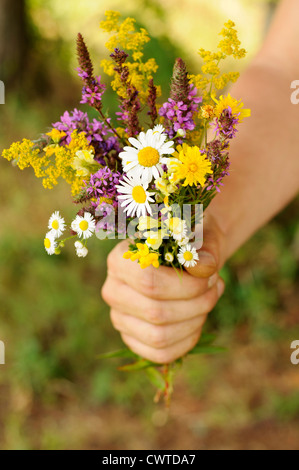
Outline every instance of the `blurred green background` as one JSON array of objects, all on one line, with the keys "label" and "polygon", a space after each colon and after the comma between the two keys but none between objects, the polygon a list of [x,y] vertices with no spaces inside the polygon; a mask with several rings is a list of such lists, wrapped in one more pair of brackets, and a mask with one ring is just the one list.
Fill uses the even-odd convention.
[{"label": "blurred green background", "polygon": [[[76,213],[67,189],[63,184],[50,192],[43,189],[30,170],[20,172],[5,161],[0,161],[1,214],[0,233],[0,338],[6,344],[6,366],[0,366],[0,449],[297,449],[299,440],[299,368],[290,364],[290,343],[299,337],[299,308],[298,279],[299,242],[298,199],[294,202],[235,255],[223,272],[227,285],[226,294],[210,317],[208,329],[217,332],[219,344],[228,346],[228,352],[220,356],[188,359],[177,377],[175,394],[169,416],[162,406],[153,405],[154,390],[142,374],[124,375],[116,370],[118,361],[98,361],[95,355],[121,347],[121,341],[109,322],[108,310],[100,298],[100,289],[105,277],[107,255],[114,243],[93,241],[92,255],[85,259],[75,258],[72,247],[65,249],[61,257],[48,257],[42,247],[49,214],[58,209],[69,219]],[[75,38],[78,30],[87,38],[98,73],[100,59],[105,57],[105,37],[98,28],[106,9],[119,9],[124,15],[131,14],[150,31],[153,39],[147,50],[159,63],[158,79],[162,83],[165,96],[174,58],[180,54],[187,60],[190,71],[196,72],[200,65],[196,52],[201,47],[214,48],[223,22],[229,18],[236,22],[243,45],[248,51],[248,57],[241,66],[245,65],[260,47],[276,3],[263,0],[180,0],[75,1],[41,0],[0,0],[0,78],[6,84],[6,104],[0,107],[0,149],[23,137],[34,138],[64,112],[80,105],[80,83],[76,75]],[[107,106],[113,106],[108,95]]]}]

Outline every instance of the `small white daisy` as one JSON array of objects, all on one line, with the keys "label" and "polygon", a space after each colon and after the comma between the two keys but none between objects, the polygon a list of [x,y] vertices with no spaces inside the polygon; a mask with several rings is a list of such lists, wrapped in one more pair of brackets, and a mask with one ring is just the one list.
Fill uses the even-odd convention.
[{"label": "small white daisy", "polygon": [[166,253],[164,257],[166,262],[171,263],[173,263],[174,259],[174,258],[173,254],[168,252],[169,253]]},{"label": "small white daisy", "polygon": [[76,217],[71,226],[73,231],[77,233],[79,237],[83,236],[83,240],[84,239],[90,238],[93,234],[95,230],[96,224],[95,220],[90,213],[86,212],[85,212],[83,217],[79,216]]},{"label": "small white daisy", "polygon": [[65,225],[65,220],[61,217],[59,212],[57,211],[52,214],[52,215],[49,220],[48,228],[52,233],[55,238],[59,238],[65,230],[66,224]]},{"label": "small white daisy", "polygon": [[175,150],[173,141],[166,142],[167,135],[163,133],[161,134],[150,129],[146,133],[141,132],[136,139],[132,137],[128,139],[132,147],[128,146],[124,147],[124,151],[120,153],[120,157],[122,160],[124,171],[130,177],[141,177],[143,183],[150,183],[153,178],[158,179],[163,173],[162,165],[168,163],[168,157],[163,157],[163,155],[169,155],[173,154]]},{"label": "small white daisy", "polygon": [[185,266],[186,268],[195,267],[199,258],[198,254],[195,248],[190,245],[192,244],[187,244],[186,246],[182,247],[181,248],[178,254],[178,259],[181,265]]},{"label": "small white daisy", "polygon": [[45,249],[49,256],[50,255],[54,255],[57,247],[57,244],[54,236],[52,232],[51,231],[47,233],[44,240],[44,245]]},{"label": "small white daisy", "polygon": [[177,242],[180,247],[185,246],[189,243],[189,238],[186,236],[184,237]]},{"label": "small white daisy", "polygon": [[187,226],[185,220],[183,220],[177,217],[170,217],[165,223],[169,230],[174,240],[179,241],[186,238],[187,230]]},{"label": "small white daisy", "polygon": [[153,128],[153,134],[159,133],[158,134],[160,135],[165,134],[166,136],[165,127],[164,129],[163,125],[159,124],[157,125]]},{"label": "small white daisy", "polygon": [[177,135],[177,136],[185,138],[186,136],[186,132],[185,130],[180,128],[179,130],[178,128]]},{"label": "small white daisy", "polygon": [[76,251],[76,255],[79,257],[83,257],[83,258],[87,256],[88,254],[88,249],[81,243],[82,242],[76,241],[74,245],[75,245]]},{"label": "small white daisy", "polygon": [[154,199],[150,197],[150,193],[147,191],[148,185],[143,183],[139,177],[130,178],[124,175],[124,179],[121,184],[116,186],[118,193],[118,198],[121,202],[121,207],[125,207],[124,211],[126,212],[129,217],[134,217],[136,214],[138,218],[142,216],[144,217],[148,214],[153,215],[149,204],[154,202]]}]

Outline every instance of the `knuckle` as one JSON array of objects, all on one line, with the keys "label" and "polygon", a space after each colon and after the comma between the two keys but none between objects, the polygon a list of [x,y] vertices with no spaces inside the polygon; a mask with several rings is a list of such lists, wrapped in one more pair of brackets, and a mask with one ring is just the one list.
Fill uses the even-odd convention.
[{"label": "knuckle", "polygon": [[112,271],[114,267],[115,263],[115,257],[114,250],[113,250],[108,254],[107,259],[107,263],[108,271]]},{"label": "knuckle", "polygon": [[154,362],[158,364],[168,364],[172,362],[173,360],[172,356],[169,353],[166,349],[161,349],[153,352],[153,362]]},{"label": "knuckle", "polygon": [[154,298],[159,296],[159,284],[157,281],[156,270],[149,268],[145,269],[147,270],[142,271],[140,278],[140,284],[142,292],[142,293],[148,297],[150,297]]},{"label": "knuckle", "polygon": [[111,310],[110,312],[110,316],[111,322],[113,326],[116,330],[119,330],[118,316],[117,315],[115,312],[116,311]]},{"label": "knuckle", "polygon": [[149,329],[148,334],[148,340],[151,346],[157,349],[162,349],[166,347],[167,345],[167,338],[165,328],[164,328],[160,326],[153,326]]},{"label": "knuckle", "polygon": [[152,324],[155,325],[163,325],[165,322],[165,313],[164,311],[158,303],[157,303],[152,302],[149,306],[145,308],[144,315],[147,321]]},{"label": "knuckle", "polygon": [[104,301],[109,305],[112,303],[113,296],[112,291],[110,287],[109,281],[107,279],[103,286],[101,290],[101,295]]}]

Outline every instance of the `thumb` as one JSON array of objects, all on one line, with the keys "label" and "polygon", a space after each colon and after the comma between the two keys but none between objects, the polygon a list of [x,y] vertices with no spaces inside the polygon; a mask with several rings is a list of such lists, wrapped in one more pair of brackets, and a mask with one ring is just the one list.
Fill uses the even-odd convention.
[{"label": "thumb", "polygon": [[203,244],[200,250],[198,250],[199,261],[195,267],[186,269],[188,273],[195,277],[202,278],[208,278],[212,276],[218,272],[220,268],[219,263],[220,239],[221,235],[219,229],[213,220],[214,219],[205,219],[204,230]]},{"label": "thumb", "polygon": [[199,260],[196,266],[192,268],[186,268],[187,272],[191,275],[198,278],[209,278],[218,271],[218,265],[217,260],[215,256],[212,252],[208,251],[206,247],[198,251]]}]

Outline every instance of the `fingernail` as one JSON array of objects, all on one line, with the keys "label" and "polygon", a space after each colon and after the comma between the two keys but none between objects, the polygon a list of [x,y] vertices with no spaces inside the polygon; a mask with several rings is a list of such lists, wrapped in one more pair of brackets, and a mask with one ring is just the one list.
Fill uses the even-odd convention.
[{"label": "fingernail", "polygon": [[225,290],[225,284],[223,280],[222,279],[219,279],[218,283],[217,281],[217,287],[218,297],[220,298],[223,294]]},{"label": "fingernail", "polygon": [[199,256],[199,260],[200,264],[210,266],[216,266],[216,261],[214,257],[211,253],[203,251],[200,251],[198,252]]},{"label": "fingernail", "polygon": [[208,283],[208,287],[209,289],[213,287],[216,283],[219,277],[218,273],[215,274],[209,278]]}]

